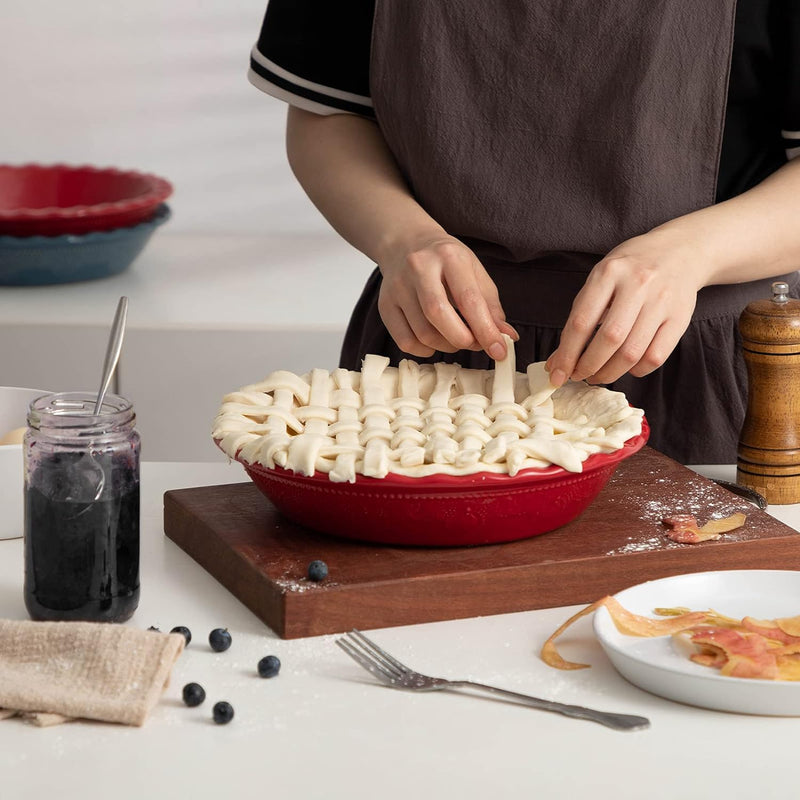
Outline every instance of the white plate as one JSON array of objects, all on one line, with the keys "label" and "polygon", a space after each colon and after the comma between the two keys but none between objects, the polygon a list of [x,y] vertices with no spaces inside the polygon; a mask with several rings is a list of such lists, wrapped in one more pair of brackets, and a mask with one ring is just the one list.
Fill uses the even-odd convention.
[{"label": "white plate", "polygon": [[[696,664],[676,648],[670,636],[649,638],[624,635],[617,630],[606,608],[599,608],[594,617],[594,631],[606,653],[619,673],[633,684],[649,692],[674,701],[711,709],[750,714],[784,716],[800,716],[800,682],[734,678],[720,675],[716,670]],[[695,610],[712,609],[722,614],[739,618],[747,615],[760,619],[800,615],[800,571],[733,570],[685,574],[644,583],[619,592],[615,597],[625,608],[637,614],[652,616],[654,608],[682,606]]]}]

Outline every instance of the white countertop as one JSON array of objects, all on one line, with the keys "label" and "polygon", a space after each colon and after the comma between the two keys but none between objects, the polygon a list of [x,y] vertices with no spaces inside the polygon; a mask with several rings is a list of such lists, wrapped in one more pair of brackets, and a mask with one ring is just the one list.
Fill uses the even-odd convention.
[{"label": "white countertop", "polygon": [[[589,619],[578,622],[569,636],[569,656],[593,664],[591,669],[565,674],[546,667],[537,656],[543,640],[577,608],[563,608],[386,629],[374,633],[374,639],[409,664],[442,676],[474,679],[547,698],[650,717],[651,729],[624,734],[590,723],[501,702],[446,693],[413,695],[380,686],[336,647],[332,636],[282,641],[163,534],[162,497],[166,489],[243,481],[239,464],[145,463],[142,468],[142,598],[131,625],[139,627],[187,625],[195,638],[174,667],[170,686],[142,729],[80,721],[43,730],[13,719],[0,722],[0,796],[10,800],[56,798],[304,798],[576,798],[672,800],[676,798],[787,798],[793,796],[800,719],[734,715],[685,706],[644,693],[616,674],[591,632]],[[22,540],[0,541],[0,617],[27,619],[22,597]],[[208,692],[205,704],[192,710],[181,703],[181,687],[190,680],[200,682]],[[230,651],[215,655],[207,645],[206,636],[213,627],[228,627],[234,638]],[[210,720],[211,706],[218,699],[230,700],[237,715],[228,726],[216,726]],[[270,653],[280,656],[283,670],[274,680],[257,678],[256,661]],[[772,507],[787,524],[800,528],[800,506]],[[707,468],[705,474],[732,479],[731,468]]]},{"label": "white countertop", "polygon": [[35,325],[40,326],[89,325],[110,326],[118,296],[129,296],[128,328],[132,329],[183,328],[192,330],[298,328],[306,327],[343,329],[373,264],[334,233],[279,235],[171,233],[167,222],[164,230],[158,230],[127,271],[105,279],[52,286],[0,287],[0,319],[3,325]]}]

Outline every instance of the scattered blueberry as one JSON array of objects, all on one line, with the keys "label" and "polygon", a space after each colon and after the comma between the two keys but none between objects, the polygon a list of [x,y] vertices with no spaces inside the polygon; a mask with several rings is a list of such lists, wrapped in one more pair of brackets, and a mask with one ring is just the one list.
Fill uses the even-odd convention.
[{"label": "scattered blueberry", "polygon": [[228,724],[233,718],[234,714],[234,710],[230,703],[226,701],[218,701],[213,708],[213,718],[215,723],[220,724]]},{"label": "scattered blueberry", "polygon": [[182,634],[185,638],[187,646],[191,642],[192,636],[191,631],[187,627],[183,626],[177,626],[171,629],[170,633],[175,633]]},{"label": "scattered blueberry", "polygon": [[186,705],[190,707],[195,707],[199,705],[205,700],[206,694],[202,686],[197,683],[192,682],[187,684],[183,688],[183,700]]},{"label": "scattered blueberry", "polygon": [[227,650],[231,645],[232,641],[232,637],[227,629],[216,628],[209,633],[209,643],[212,649],[217,652],[222,652]]},{"label": "scattered blueberry", "polygon": [[275,676],[279,673],[281,667],[281,663],[278,657],[273,655],[268,655],[259,660],[258,665],[258,674],[263,678],[271,678]]},{"label": "scattered blueberry", "polygon": [[324,580],[328,574],[328,566],[323,560],[314,560],[309,564],[307,573],[310,580],[317,582]]},{"label": "scattered blueberry", "polygon": [[154,626],[150,626],[148,629],[149,631],[153,631],[160,632],[160,630],[158,627]]}]

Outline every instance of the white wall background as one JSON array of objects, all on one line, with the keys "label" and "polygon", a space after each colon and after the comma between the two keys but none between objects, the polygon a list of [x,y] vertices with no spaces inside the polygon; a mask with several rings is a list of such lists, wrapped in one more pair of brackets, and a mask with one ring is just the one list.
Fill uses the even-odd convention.
[{"label": "white wall background", "polygon": [[120,295],[130,296],[131,306],[119,374],[121,391],[134,402],[148,460],[220,460],[208,433],[221,396],[276,369],[304,370],[336,366],[344,325],[373,264],[339,238],[304,195],[287,165],[284,142],[286,106],[253,88],[247,80],[250,50],[258,35],[267,0],[0,0],[0,163],[86,163],[151,171],[172,181],[176,192],[169,201],[173,215],[127,272],[102,280],[48,287],[0,287],[0,384],[60,390],[96,386],[110,321]]},{"label": "white wall background", "polygon": [[250,49],[257,37],[267,0],[0,0],[0,162],[88,163],[153,171],[169,179],[177,190],[170,202],[174,215],[168,230],[213,233],[327,232],[329,228],[297,186],[286,163],[284,145],[285,105],[252,88],[246,77]]}]

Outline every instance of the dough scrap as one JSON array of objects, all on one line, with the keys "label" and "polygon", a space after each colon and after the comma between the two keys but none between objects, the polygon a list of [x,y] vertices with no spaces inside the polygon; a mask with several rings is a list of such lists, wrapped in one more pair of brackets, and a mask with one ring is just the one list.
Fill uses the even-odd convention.
[{"label": "dough scrap", "polygon": [[656,637],[670,635],[677,646],[690,660],[702,666],[718,669],[723,676],[754,679],[796,681],[800,680],[800,638],[791,632],[800,632],[800,616],[773,620],[756,620],[747,616],[739,619],[723,615],[711,609],[704,611],[694,611],[684,608],[656,608],[657,619],[637,614],[626,609],[612,596],[605,596],[577,612],[559,627],[545,642],[539,655],[548,666],[563,670],[587,669],[590,665],[566,660],[560,654],[554,641],[579,619],[603,607],[607,609],[615,626],[622,634],[641,637]]}]

